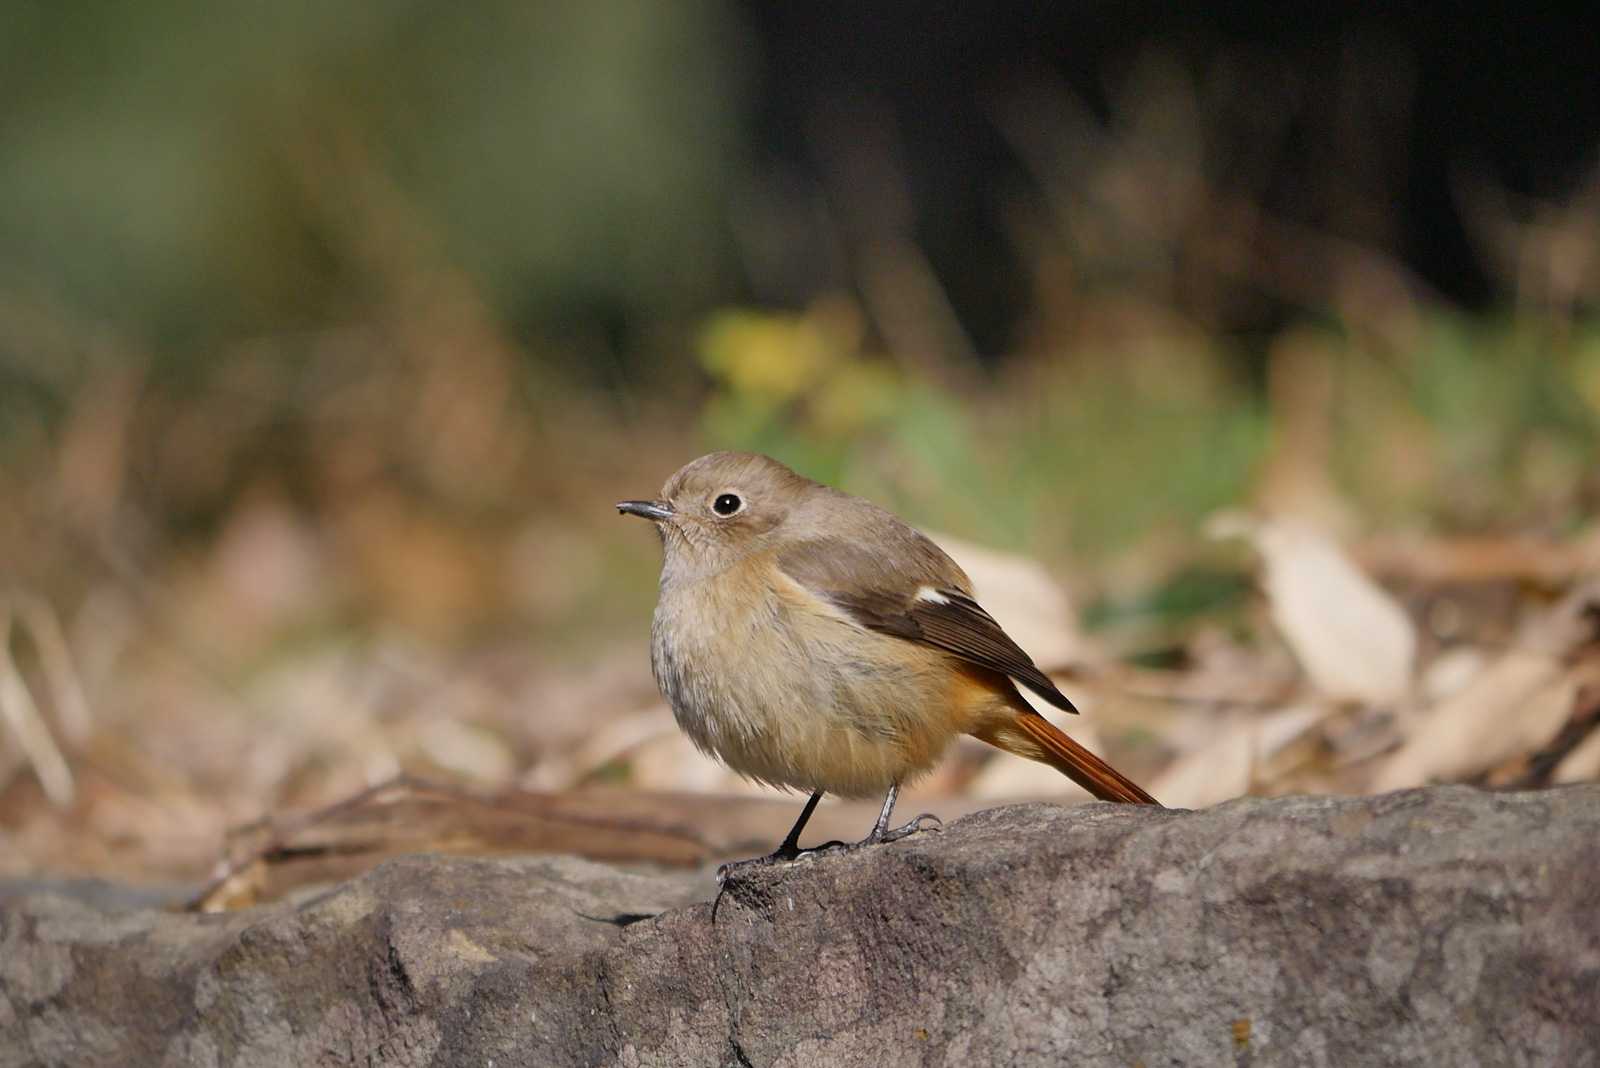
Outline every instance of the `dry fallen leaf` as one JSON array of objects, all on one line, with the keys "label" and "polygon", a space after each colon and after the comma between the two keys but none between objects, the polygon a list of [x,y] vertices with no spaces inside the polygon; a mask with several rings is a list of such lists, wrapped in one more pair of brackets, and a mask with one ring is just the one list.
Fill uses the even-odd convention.
[{"label": "dry fallen leaf", "polygon": [[1569,595],[1557,608],[1525,629],[1516,646],[1474,677],[1467,687],[1421,712],[1409,726],[1408,740],[1378,768],[1371,786],[1377,792],[1430,782],[1463,778],[1544,745],[1567,720],[1580,685],[1597,675],[1595,663],[1570,667],[1566,662],[1571,653],[1593,637],[1592,607],[1600,593],[1593,583]]},{"label": "dry fallen leaf", "polygon": [[1169,807],[1202,808],[1247,794],[1260,778],[1266,765],[1325,718],[1328,710],[1319,704],[1293,705],[1264,715],[1240,715],[1225,721],[1213,733],[1213,741],[1177,760],[1152,782],[1151,792]]},{"label": "dry fallen leaf", "polygon": [[1551,782],[1564,784],[1578,782],[1592,781],[1600,779],[1600,731],[1592,733],[1566,756],[1556,768],[1551,777]]},{"label": "dry fallen leaf", "polygon": [[1270,602],[1272,618],[1315,687],[1328,698],[1390,705],[1407,695],[1413,677],[1417,640],[1412,622],[1397,602],[1353,564],[1332,539],[1305,525],[1292,522],[1254,522],[1232,515],[1212,521],[1214,536],[1248,536],[1262,556],[1265,567],[1263,583]]},{"label": "dry fallen leaf", "polygon": [[0,742],[10,736],[24,756],[51,802],[58,806],[67,806],[73,801],[76,793],[73,773],[11,655],[14,612],[9,598],[0,598],[0,728]]},{"label": "dry fallen leaf", "polygon": [[1429,782],[1465,778],[1510,757],[1538,747],[1558,729],[1569,712],[1579,682],[1564,674],[1559,663],[1541,655],[1518,650],[1507,654],[1481,675],[1471,687],[1437,706],[1426,719],[1415,725],[1405,743],[1382,763],[1371,782],[1375,793],[1419,785]]}]

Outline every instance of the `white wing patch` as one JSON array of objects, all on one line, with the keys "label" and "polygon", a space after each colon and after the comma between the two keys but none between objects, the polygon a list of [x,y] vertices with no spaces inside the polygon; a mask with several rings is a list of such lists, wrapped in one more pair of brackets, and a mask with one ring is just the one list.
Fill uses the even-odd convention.
[{"label": "white wing patch", "polygon": [[951,599],[938,590],[932,587],[924,586],[919,589],[914,599],[918,601],[924,601],[939,604],[949,604]]}]

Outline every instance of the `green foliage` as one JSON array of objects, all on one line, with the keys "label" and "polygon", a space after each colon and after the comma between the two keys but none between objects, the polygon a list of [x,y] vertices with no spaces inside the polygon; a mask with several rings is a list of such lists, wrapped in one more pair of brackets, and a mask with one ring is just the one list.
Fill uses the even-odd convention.
[{"label": "green foliage", "polygon": [[1572,509],[1586,482],[1593,486],[1600,452],[1600,343],[1591,327],[1559,333],[1552,323],[1533,317],[1469,317],[1437,311],[1422,322],[1416,344],[1397,354],[1376,355],[1348,343],[1338,356],[1341,373],[1336,461],[1345,487],[1370,514],[1398,520],[1420,514],[1446,526],[1471,529],[1507,522],[1570,525],[1586,518]]},{"label": "green foliage", "polygon": [[1155,525],[1193,525],[1204,513],[1238,500],[1264,445],[1264,419],[1259,406],[1240,385],[1212,383],[1221,354],[1195,354],[1194,372],[1175,368],[1138,368],[1121,359],[1058,361],[1038,369],[1029,390],[990,380],[978,395],[937,384],[862,350],[848,318],[826,308],[805,316],[729,311],[712,318],[700,337],[701,361],[716,383],[702,419],[712,445],[767,452],[822,478],[901,507],[924,522],[1001,545],[1057,553],[1067,547],[1096,556],[1130,544]]},{"label": "green foliage", "polygon": [[1163,528],[1193,529],[1208,512],[1239,501],[1249,490],[1250,478],[1267,445],[1265,412],[1244,385],[1218,376],[1225,354],[1178,351],[1170,355],[1146,354],[1140,358],[1087,359],[1084,366],[1059,373],[1038,395],[1032,423],[1018,427],[1023,487],[1048,530],[1045,511],[1067,516],[1069,541],[1080,552],[1102,556]]},{"label": "green foliage", "polygon": [[427,256],[466,269],[513,318],[580,309],[643,317],[679,312],[708,297],[722,267],[720,212],[737,165],[741,68],[727,8],[709,0],[660,5],[436,4],[184,3],[156,0],[146,4],[9,4],[0,9],[0,248],[0,278],[164,343],[157,358],[171,358],[171,340],[338,319]]},{"label": "green foliage", "polygon": [[859,322],[839,308],[825,307],[806,316],[733,309],[712,316],[699,335],[699,361],[716,385],[702,416],[706,436],[717,446],[765,452],[825,480],[839,481],[848,473],[855,450],[864,437],[878,437],[906,419],[907,383],[897,369],[886,361],[865,356],[859,351]]},{"label": "green foliage", "polygon": [[1223,345],[1157,335],[1129,351],[1079,351],[1011,366],[1016,378],[977,382],[978,390],[945,387],[862,348],[860,326],[835,306],[800,315],[728,310],[712,318],[701,335],[700,354],[714,387],[703,412],[704,433],[713,445],[766,451],[821,478],[884,501],[929,526],[1054,558],[1106,559],[1151,539],[1192,539],[1207,513],[1250,502],[1289,420],[1327,420],[1326,450],[1337,490],[1360,515],[1470,529],[1546,515],[1563,527],[1585,521],[1577,502],[1600,491],[1594,460],[1600,435],[1600,335],[1590,329],[1559,339],[1535,321],[1474,319],[1436,311],[1422,318],[1416,346],[1396,355],[1355,333],[1318,335],[1334,379],[1326,411],[1271,410],[1258,389],[1229,370],[1238,363]]}]

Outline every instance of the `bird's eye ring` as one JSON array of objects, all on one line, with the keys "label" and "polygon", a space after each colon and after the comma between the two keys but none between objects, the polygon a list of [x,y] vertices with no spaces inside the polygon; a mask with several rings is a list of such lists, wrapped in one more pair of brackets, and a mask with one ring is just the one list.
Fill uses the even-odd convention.
[{"label": "bird's eye ring", "polygon": [[712,504],[712,509],[718,516],[727,517],[734,515],[743,508],[744,502],[738,495],[725,492],[717,496]]}]

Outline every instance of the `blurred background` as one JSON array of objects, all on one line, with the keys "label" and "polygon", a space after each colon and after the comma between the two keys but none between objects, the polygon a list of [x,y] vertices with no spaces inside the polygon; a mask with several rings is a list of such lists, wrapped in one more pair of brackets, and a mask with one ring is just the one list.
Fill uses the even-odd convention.
[{"label": "blurred background", "polygon": [[[653,689],[646,650],[660,549],[651,531],[613,511],[709,448],[753,448],[893,508],[953,547],[993,610],[1089,713],[1071,727],[1171,804],[1204,805],[1244,793],[1375,790],[1435,781],[1541,784],[1597,775],[1593,578],[1600,573],[1600,85],[1595,24],[1439,20],[1422,8],[1293,17],[1264,2],[1189,12],[1158,5],[735,3],[273,5],[151,2],[0,6],[0,873],[88,872],[182,881],[214,872],[236,828],[333,803],[403,772],[495,796],[589,789],[598,814],[622,791],[758,793],[692,752]],[[1073,796],[1071,783],[973,743],[921,787],[966,807],[1017,796]]]}]

